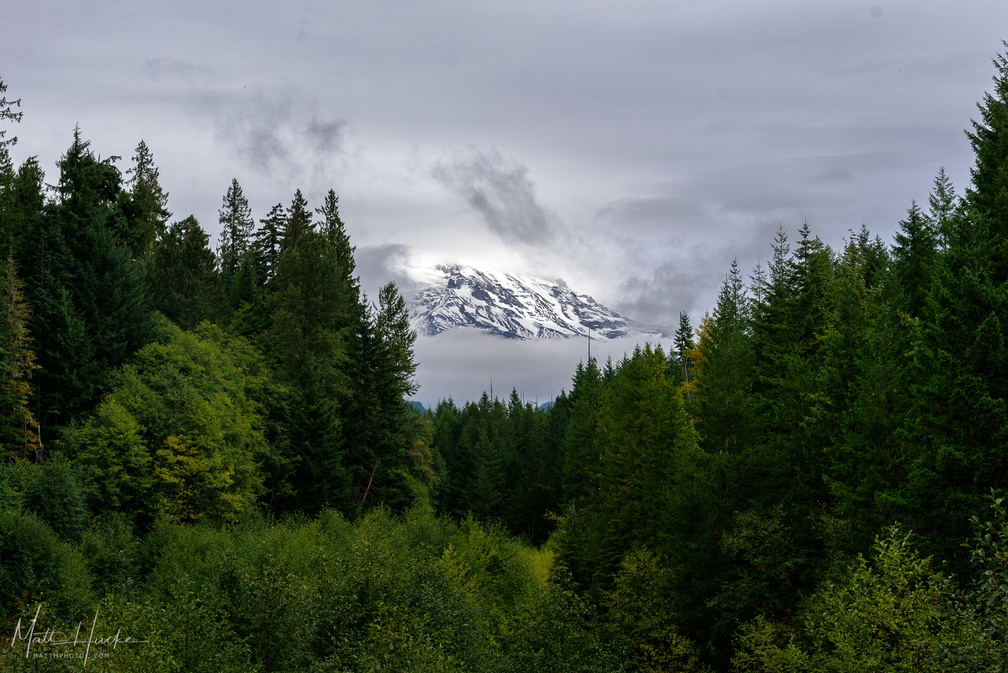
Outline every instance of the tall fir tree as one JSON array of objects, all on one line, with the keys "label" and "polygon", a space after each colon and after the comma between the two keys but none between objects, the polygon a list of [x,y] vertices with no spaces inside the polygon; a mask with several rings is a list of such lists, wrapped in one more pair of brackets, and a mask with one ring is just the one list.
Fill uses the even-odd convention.
[{"label": "tall fir tree", "polygon": [[937,260],[939,239],[931,223],[914,200],[907,212],[907,217],[899,223],[900,229],[895,236],[895,244],[893,248],[893,268],[894,278],[900,291],[897,306],[911,316],[917,318],[923,313],[934,273],[934,266]]},{"label": "tall fir tree", "polygon": [[736,259],[722,286],[706,335],[699,345],[703,363],[702,376],[698,378],[696,410],[703,447],[710,452],[735,453],[746,448],[752,440],[751,359],[749,302]]},{"label": "tall fir tree", "polygon": [[132,158],[133,166],[127,170],[128,179],[125,190],[119,193],[118,204],[119,216],[116,221],[117,232],[121,241],[135,259],[143,258],[150,254],[156,240],[164,234],[171,213],[166,209],[168,194],[160,187],[159,170],[155,165],[152,152],[142,139],[135,149],[135,154]]},{"label": "tall fir tree", "polygon": [[147,289],[142,269],[132,261],[130,252],[120,244],[114,230],[116,205],[121,189],[121,176],[115,165],[116,158],[101,159],[93,153],[77,127],[71,146],[57,164],[61,169],[54,203],[47,205],[25,233],[21,264],[27,299],[33,308],[31,331],[37,340],[40,369],[36,400],[38,419],[44,428],[64,423],[95,404],[109,373],[150,338],[152,327]]},{"label": "tall fir tree", "polygon": [[20,459],[41,462],[45,459],[40,435],[41,430],[31,409],[30,398],[34,393],[31,379],[39,367],[33,348],[33,342],[29,329],[31,311],[23,295],[23,284],[19,278],[13,256],[9,255],[4,266],[3,323],[0,327],[2,338],[0,345],[0,364],[3,368],[4,380],[2,391],[4,411],[8,420],[3,433],[3,442],[10,454]]},{"label": "tall fir tree", "polygon": [[961,202],[950,179],[946,173],[944,167],[940,167],[939,172],[934,181],[934,185],[929,198],[929,219],[933,230],[937,238],[938,247],[942,251],[946,249],[954,225],[953,220],[958,214],[961,208]]},{"label": "tall fir tree", "polygon": [[1004,333],[1008,327],[1008,53],[995,58],[994,90],[979,105],[980,117],[968,134],[976,158],[961,215],[953,218],[946,249],[940,258],[924,325],[926,345],[924,371],[929,372],[918,399],[925,439],[919,448],[911,481],[916,485],[913,504],[920,517],[912,523],[935,541],[947,541],[966,534],[965,521],[982,507],[980,499],[993,487],[1000,487],[1008,467],[1008,350]]},{"label": "tall fir tree", "polygon": [[689,385],[692,380],[689,353],[695,349],[693,328],[690,323],[689,315],[684,311],[679,312],[679,324],[674,335],[674,344],[675,350],[673,354],[676,374],[683,385]]},{"label": "tall fir tree", "polygon": [[356,496],[364,507],[379,504],[399,509],[411,504],[411,486],[419,487],[419,466],[414,462],[417,431],[416,412],[405,399],[417,390],[413,376],[416,370],[413,351],[416,335],[410,326],[407,305],[393,282],[380,289],[378,305],[365,311],[360,318],[349,315],[358,325],[351,335],[351,347],[348,368],[351,388],[346,410],[345,433],[347,444],[347,464],[352,471]]},{"label": "tall fir tree", "polygon": [[285,225],[281,245],[281,251],[291,248],[302,235],[314,231],[315,227],[312,218],[312,213],[305,198],[299,188],[295,193],[290,206],[286,209]]},{"label": "tall fir tree", "polygon": [[288,486],[297,499],[278,504],[281,509],[302,509],[313,514],[325,507],[333,507],[348,512],[355,511],[349,471],[345,459],[347,448],[344,438],[342,410],[347,401],[350,385],[347,369],[347,344],[351,331],[357,327],[348,317],[347,312],[334,298],[341,295],[339,262],[335,251],[326,238],[316,232],[307,232],[298,237],[290,248],[284,249],[277,268],[271,302],[272,323],[265,339],[266,351],[276,365],[289,395],[279,412],[285,431],[280,440],[281,448],[291,469]]},{"label": "tall fir tree", "polygon": [[150,272],[155,307],[183,329],[191,330],[204,321],[217,321],[222,314],[223,294],[217,268],[217,260],[209,245],[209,237],[192,215],[173,224],[157,242],[151,255]]},{"label": "tall fir tree", "polygon": [[221,273],[226,283],[237,273],[242,260],[248,253],[252,245],[255,225],[250,206],[237,179],[233,178],[218,213],[221,227],[217,252]]},{"label": "tall fir tree", "polygon": [[339,215],[339,198],[331,188],[327,193],[325,198],[321,207],[317,208],[315,212],[321,216],[321,222],[319,222],[319,231],[335,245],[339,246],[347,243],[346,238],[345,226]]},{"label": "tall fir tree", "polygon": [[[15,99],[11,100],[6,97],[7,86],[0,77],[0,122],[9,121],[17,123],[22,120],[23,113],[19,110],[21,103],[21,99]],[[0,163],[6,162],[9,163],[9,148],[17,143],[17,136],[6,137],[7,129],[0,127]]]},{"label": "tall fir tree", "polygon": [[286,216],[282,204],[278,203],[272,207],[265,217],[260,220],[260,225],[253,236],[253,244],[258,272],[264,286],[271,288],[279,265],[282,248],[283,235],[286,228]]}]

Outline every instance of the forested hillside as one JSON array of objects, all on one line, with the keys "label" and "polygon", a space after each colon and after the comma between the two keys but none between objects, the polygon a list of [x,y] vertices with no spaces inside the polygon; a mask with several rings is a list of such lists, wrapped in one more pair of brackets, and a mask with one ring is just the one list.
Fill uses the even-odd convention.
[{"label": "forested hillside", "polygon": [[[619,361],[579,364],[569,391],[539,410],[513,394],[459,404],[449,399],[423,414],[408,403],[417,367],[405,301],[391,282],[373,302],[360,290],[351,243],[333,190],[313,209],[300,190],[256,219],[237,179],[222,196],[216,249],[195,217],[172,218],[151,147],[140,141],[130,162],[97,154],[78,128],[50,177],[35,157],[15,166],[10,158],[20,103],[0,96],[0,220],[2,299],[0,318],[0,438],[8,457],[0,471],[0,615],[5,626],[0,661],[10,670],[219,671],[701,671],[999,671],[1008,665],[1008,513],[1002,498],[1008,466],[1008,53],[996,57],[994,85],[967,134],[976,158],[969,185],[960,193],[940,169],[924,206],[912,201],[892,243],[859,229],[834,251],[804,222],[768,241],[767,262],[748,272],[731,265],[716,303],[695,329],[683,312],[672,351],[645,344]],[[84,661],[83,631],[97,637],[129,636],[134,642],[92,641]]]}]

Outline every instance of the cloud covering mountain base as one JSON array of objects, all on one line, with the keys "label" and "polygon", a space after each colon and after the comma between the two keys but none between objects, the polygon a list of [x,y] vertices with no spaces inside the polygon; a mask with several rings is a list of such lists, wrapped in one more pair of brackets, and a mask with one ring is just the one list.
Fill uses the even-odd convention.
[{"label": "cloud covering mountain base", "polygon": [[[563,390],[569,390],[578,363],[588,360],[588,339],[546,339],[523,341],[488,334],[473,328],[459,328],[434,336],[420,336],[415,347],[416,360],[419,364],[416,375],[421,388],[414,398],[430,408],[449,396],[459,405],[479,399],[483,392],[489,393],[492,385],[494,397],[506,398],[514,388],[525,401],[538,404],[552,400]],[[667,352],[672,340],[643,339],[639,337],[626,337],[607,341],[591,341],[591,353],[600,363],[611,357],[615,362],[647,341],[653,344],[660,343]]]}]

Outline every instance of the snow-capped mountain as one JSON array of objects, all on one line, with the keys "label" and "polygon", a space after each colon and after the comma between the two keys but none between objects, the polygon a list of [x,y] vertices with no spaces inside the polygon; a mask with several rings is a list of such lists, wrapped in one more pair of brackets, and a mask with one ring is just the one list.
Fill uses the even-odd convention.
[{"label": "snow-capped mountain", "polygon": [[410,307],[414,327],[420,334],[435,335],[457,327],[472,327],[507,338],[522,339],[584,337],[590,330],[592,338],[605,340],[634,335],[662,336],[662,330],[634,322],[601,305],[588,295],[576,293],[559,278],[542,278],[491,271],[483,271],[461,265],[439,265],[433,273],[425,274],[428,285],[415,296]]}]

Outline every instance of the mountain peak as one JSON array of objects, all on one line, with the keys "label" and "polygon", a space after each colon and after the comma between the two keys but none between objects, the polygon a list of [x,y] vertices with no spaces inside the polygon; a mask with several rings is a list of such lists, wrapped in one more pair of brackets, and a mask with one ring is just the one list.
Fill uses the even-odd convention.
[{"label": "mountain peak", "polygon": [[661,336],[662,330],[635,323],[602,305],[586,294],[575,293],[561,278],[539,277],[478,269],[456,264],[442,264],[424,275],[429,285],[418,292],[410,305],[414,327],[420,334],[435,335],[458,327],[473,327],[486,332],[513,339],[555,339],[586,335],[590,331],[593,338],[604,340],[639,334]]}]

